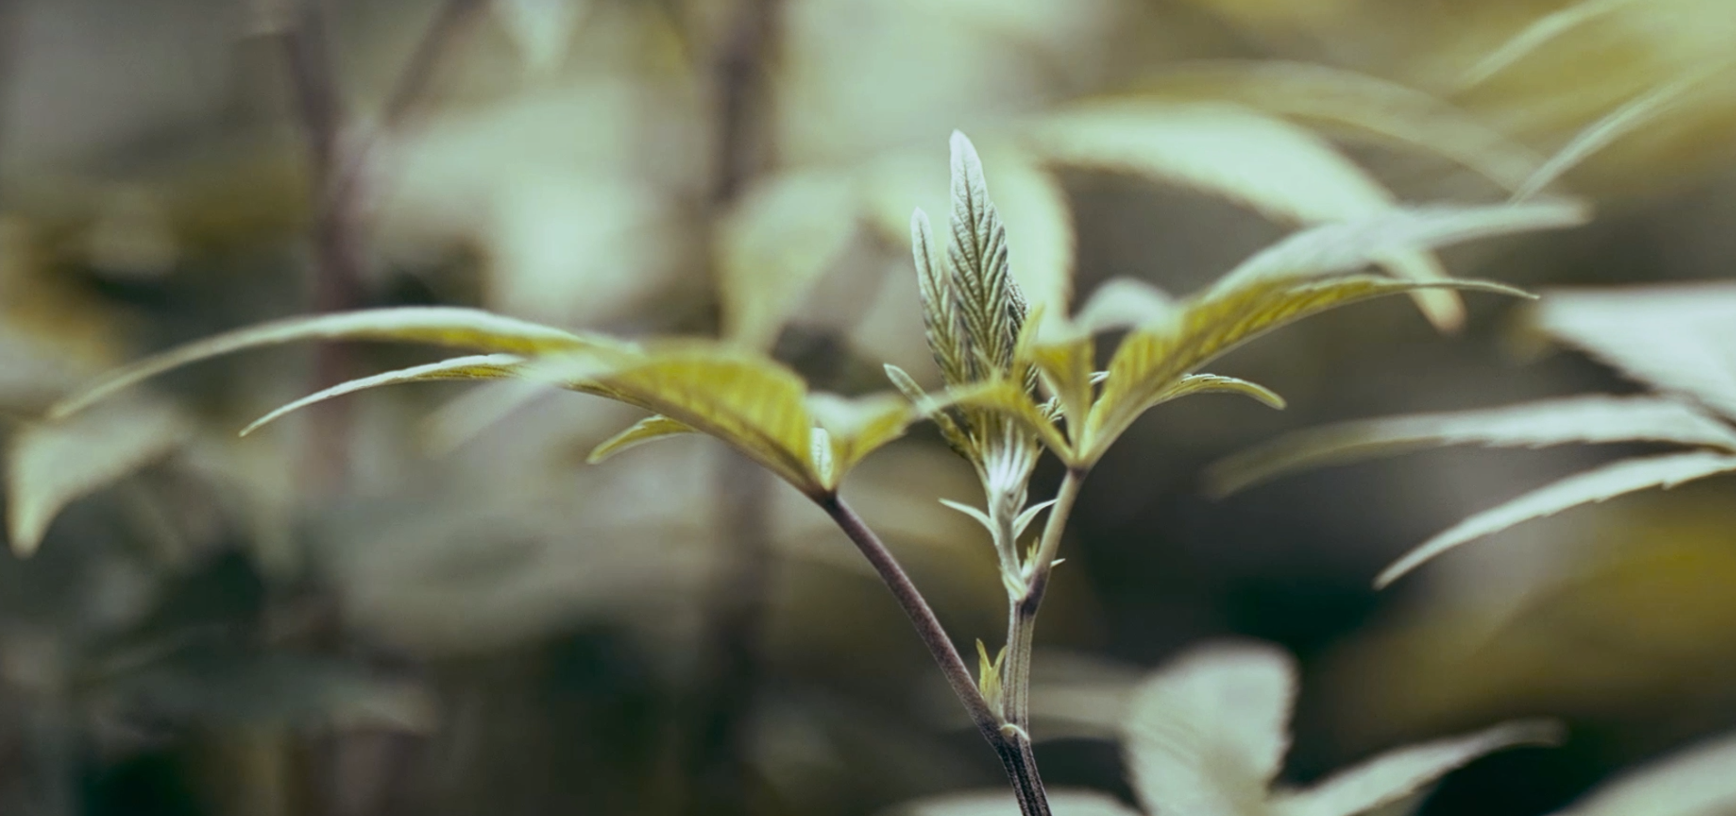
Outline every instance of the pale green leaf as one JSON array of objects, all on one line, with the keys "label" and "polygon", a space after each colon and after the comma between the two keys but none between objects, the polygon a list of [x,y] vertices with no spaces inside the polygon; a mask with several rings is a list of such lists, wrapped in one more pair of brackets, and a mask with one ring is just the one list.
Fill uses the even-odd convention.
[{"label": "pale green leaf", "polygon": [[960,391],[951,396],[955,404],[991,410],[1011,418],[1035,433],[1040,440],[1065,461],[1071,460],[1071,447],[1047,414],[1035,402],[1023,386],[1009,381],[1001,380]]},{"label": "pale green leaf", "polygon": [[[1140,101],[1099,102],[1051,117],[1031,131],[1035,146],[1052,160],[1067,164],[1134,173],[1167,182],[1187,185],[1243,203],[1277,219],[1310,224],[1364,218],[1393,208],[1394,199],[1378,182],[1321,138],[1283,120],[1238,105]],[[1396,275],[1417,280],[1436,280],[1446,277],[1437,260],[1428,253],[1397,249],[1379,260]],[[1418,304],[1437,326],[1450,330],[1462,322],[1461,307],[1453,293],[1419,294]]]},{"label": "pale green leaf", "polygon": [[1013,528],[1015,537],[1021,535],[1035,519],[1039,514],[1055,504],[1058,499],[1050,499],[1028,506],[1016,518]]},{"label": "pale green leaf", "polygon": [[[928,798],[904,805],[893,811],[901,816],[1020,816],[1020,808],[1010,793],[998,791],[946,795]],[[1138,812],[1107,795],[1088,791],[1053,790],[1047,795],[1053,816],[1139,816]]]},{"label": "pale green leaf", "polygon": [[1481,60],[1466,73],[1461,82],[1465,88],[1479,84],[1564,34],[1596,18],[1636,4],[1639,0],[1581,0],[1540,17]]},{"label": "pale green leaf", "polygon": [[1721,816],[1736,811],[1736,737],[1725,736],[1676,753],[1641,767],[1595,789],[1587,796],[1564,810],[1556,812],[1557,816]]},{"label": "pale green leaf", "polygon": [[325,389],[282,406],[257,419],[239,433],[244,436],[290,413],[323,401],[376,387],[415,382],[453,380],[499,379],[521,375],[527,359],[516,355],[504,354],[468,356],[392,371],[348,381]]},{"label": "pale green leaf", "polygon": [[1736,283],[1698,283],[1691,284],[1613,289],[1550,290],[1534,311],[1536,323],[1549,335],[1583,351],[1630,376],[1664,391],[1687,395],[1728,418],[1736,419]]},{"label": "pale green leaf", "polygon": [[539,76],[548,74],[558,68],[565,59],[574,34],[590,5],[590,0],[493,0],[490,4],[505,31],[521,54],[527,73]]},{"label": "pale green leaf", "polygon": [[645,418],[596,446],[587,457],[587,462],[593,464],[599,463],[615,455],[633,447],[670,436],[694,433],[693,429],[681,423],[660,415],[654,415]]},{"label": "pale green leaf", "polygon": [[1282,410],[1286,405],[1282,397],[1264,386],[1237,378],[1208,374],[1192,374],[1183,377],[1172,386],[1154,397],[1153,405],[1193,394],[1219,392],[1241,394],[1274,409]]},{"label": "pale green leaf", "polygon": [[191,424],[181,412],[162,402],[142,399],[119,401],[87,414],[60,420],[26,425],[11,439],[6,462],[7,514],[11,549],[22,558],[34,552],[55,516],[70,502],[105,486],[175,449],[191,432]]},{"label": "pale green leaf", "polygon": [[996,527],[993,521],[983,510],[964,503],[946,499],[940,499],[939,502],[944,506],[968,516],[983,526],[992,535],[996,533]]},{"label": "pale green leaf", "polygon": [[601,347],[617,348],[620,344],[606,338],[576,334],[475,309],[452,307],[396,307],[273,321],[225,333],[170,349],[109,373],[95,385],[53,406],[50,417],[63,417],[151,376],[191,363],[246,349],[312,339],[337,340],[389,340],[521,354],[568,352]]},{"label": "pale green leaf", "polygon": [[720,225],[719,252],[720,292],[724,337],[754,348],[768,348],[817,280],[842,256],[856,230],[858,206],[854,180],[846,174],[826,167],[781,173],[752,187]]},{"label": "pale green leaf", "polygon": [[846,398],[831,394],[818,393],[808,396],[807,407],[817,422],[827,433],[832,467],[822,480],[826,488],[835,489],[842,476],[872,452],[902,436],[908,427],[922,415],[919,409],[914,409],[903,399],[891,394],[880,394],[854,398]]},{"label": "pale green leaf", "polygon": [[1075,229],[1067,196],[1058,179],[1038,165],[1034,157],[1020,150],[1004,149],[988,153],[988,171],[993,177],[995,202],[1006,228],[1010,270],[1025,299],[1034,308],[1040,307],[1050,322],[1062,321],[1067,313],[1072,291],[1075,250]]},{"label": "pale green leaf", "polygon": [[1182,306],[1169,294],[1147,282],[1131,278],[1119,277],[1110,279],[1099,286],[1074,318],[1073,324],[1079,331],[1092,334],[1121,329],[1172,322],[1180,312]]},{"label": "pale green leaf", "polygon": [[1552,744],[1560,740],[1560,726],[1544,722],[1519,722],[1506,724],[1472,734],[1409,746],[1391,751],[1362,764],[1334,774],[1323,782],[1304,790],[1284,793],[1274,798],[1274,810],[1281,816],[1357,816],[1406,798],[1447,773],[1479,757],[1497,750],[1520,745]]},{"label": "pale green leaf", "polygon": [[1600,395],[1557,399],[1489,409],[1383,418],[1306,430],[1222,460],[1209,468],[1208,481],[1212,492],[1223,495],[1298,469],[1329,465],[1434,446],[1474,444],[1489,446],[1538,448],[1557,444],[1647,441],[1714,447],[1736,452],[1736,430],[1680,402],[1660,397],[1613,397]]},{"label": "pale green leaf", "polygon": [[1421,545],[1382,572],[1376,580],[1376,587],[1384,587],[1422,564],[1459,545],[1503,530],[1525,521],[1544,517],[1585,504],[1600,502],[1635,491],[1657,487],[1668,488],[1687,481],[1736,470],[1736,455],[1702,451],[1623,460],[1569,477],[1472,516]]},{"label": "pale green leaf", "polygon": [[1011,363],[1015,342],[1023,325],[1025,306],[1011,277],[1005,226],[989,194],[982,162],[969,139],[955,130],[951,138],[951,213],[947,256],[955,302],[966,345],[974,349],[975,381],[992,372],[1004,372]]},{"label": "pale green leaf", "polygon": [[1523,199],[1534,195],[1608,145],[1650,123],[1680,100],[1697,85],[1720,70],[1726,70],[1722,66],[1710,65],[1701,70],[1688,73],[1640,94],[1585,128],[1558,151],[1514,192],[1514,199]]},{"label": "pale green leaf", "polygon": [[966,437],[955,421],[945,411],[939,410],[941,404],[927,393],[904,369],[892,364],[885,364],[883,368],[889,379],[901,393],[929,419],[936,423],[945,438],[956,447],[964,447]]},{"label": "pale green leaf", "polygon": [[1225,100],[1314,124],[1343,127],[1359,135],[1368,135],[1447,157],[1509,190],[1516,190],[1544,164],[1542,158],[1464,112],[1428,94],[1370,75],[1324,65],[1277,60],[1217,60],[1176,66],[1140,83],[1140,90],[1168,97]]},{"label": "pale green leaf", "polygon": [[1131,782],[1147,813],[1195,816],[1247,816],[1260,813],[1289,744],[1288,724],[1296,691],[1296,669],[1290,656],[1272,647],[1253,645],[1222,645],[1199,648],[1179,658],[1144,682],[1133,696],[1125,729],[1125,747]]}]

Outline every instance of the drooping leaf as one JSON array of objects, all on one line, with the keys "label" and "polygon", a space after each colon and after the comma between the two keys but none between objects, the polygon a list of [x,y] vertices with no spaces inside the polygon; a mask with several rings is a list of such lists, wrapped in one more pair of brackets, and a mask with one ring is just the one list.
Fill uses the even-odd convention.
[{"label": "drooping leaf", "polygon": [[584,336],[467,307],[398,307],[278,320],[232,331],[189,343],[146,358],[111,373],[91,387],[55,405],[50,411],[51,418],[63,417],[149,377],[205,359],[252,348],[312,339],[335,340],[381,340],[422,343],[516,354],[543,354],[620,346],[616,341],[593,335]]},{"label": "drooping leaf", "polygon": [[1195,650],[1174,661],[1142,684],[1133,697],[1125,729],[1125,748],[1131,781],[1147,813],[1198,816],[1243,816],[1262,812],[1270,786],[1289,747],[1288,725],[1297,684],[1292,658],[1278,649],[1257,645],[1218,645]]},{"label": "drooping leaf", "polygon": [[1536,194],[1594,154],[1626,135],[1646,125],[1666,111],[1721,66],[1714,65],[1675,78],[1635,97],[1582,130],[1530,176],[1514,193],[1514,199],[1524,199]]},{"label": "drooping leaf", "polygon": [[10,441],[6,465],[7,511],[11,547],[16,554],[24,557],[34,552],[55,516],[70,502],[99,489],[176,448],[191,432],[191,422],[180,412],[166,403],[141,398],[114,402],[88,414],[60,420],[27,425]]},{"label": "drooping leaf", "polygon": [[1274,811],[1282,816],[1356,816],[1405,798],[1449,772],[1481,756],[1505,748],[1529,744],[1552,744],[1560,739],[1560,726],[1544,722],[1519,722],[1506,724],[1472,734],[1409,746],[1391,751],[1362,764],[1340,772],[1305,790],[1284,793],[1274,798]]},{"label": "drooping leaf", "polygon": [[1067,421],[1067,431],[1073,442],[1078,442],[1094,396],[1093,368],[1095,351],[1095,340],[1088,335],[1069,342],[1033,346],[1030,355],[1051,391],[1058,398],[1063,416]]},{"label": "drooping leaf", "polygon": [[1621,289],[1550,290],[1534,310],[1535,323],[1547,334],[1590,355],[1632,377],[1664,391],[1686,395],[1729,418],[1736,419],[1736,337],[1736,284],[1708,283]]},{"label": "drooping leaf", "polygon": [[1281,410],[1286,406],[1284,399],[1266,387],[1237,378],[1208,374],[1191,374],[1183,377],[1170,387],[1159,393],[1154,399],[1155,404],[1198,393],[1224,392],[1244,395],[1274,409]]},{"label": "drooping leaf", "polygon": [[1581,0],[1539,18],[1481,60],[1467,72],[1461,80],[1462,85],[1467,87],[1479,84],[1563,34],[1596,18],[1635,4],[1636,0]]},{"label": "drooping leaf", "polygon": [[653,415],[643,419],[626,429],[596,446],[587,457],[587,463],[597,464],[625,450],[652,441],[677,435],[694,433],[694,429],[676,421],[660,415]]},{"label": "drooping leaf", "polygon": [[[893,812],[902,816],[1020,816],[1020,807],[1009,792],[978,792],[931,797],[904,805]],[[1053,790],[1047,796],[1054,816],[1139,816],[1138,812],[1107,795],[1093,792],[1068,790]]]},{"label": "drooping leaf", "polygon": [[1613,397],[1601,395],[1556,399],[1492,409],[1383,418],[1302,431],[1230,457],[1211,466],[1207,474],[1211,491],[1221,496],[1295,470],[1340,463],[1434,446],[1467,444],[1535,448],[1576,442],[1595,443],[1641,441],[1668,442],[1736,451],[1736,430],[1678,401],[1659,397]]},{"label": "drooping leaf", "polygon": [[1589,795],[1554,816],[1630,816],[1635,813],[1650,816],[1722,816],[1736,811],[1736,760],[1736,737],[1725,736],[1663,758],[1597,787]]},{"label": "drooping leaf", "polygon": [[1585,504],[1600,502],[1628,493],[1655,487],[1669,488],[1681,483],[1725,472],[1736,471],[1736,455],[1704,451],[1696,451],[1624,460],[1569,477],[1472,516],[1421,545],[1382,572],[1376,580],[1376,587],[1384,587],[1422,564],[1459,545],[1503,530],[1525,521],[1544,517]]},{"label": "drooping leaf", "polygon": [[719,267],[724,337],[754,348],[767,348],[816,281],[841,257],[855,232],[858,207],[854,180],[847,174],[827,167],[782,173],[750,189],[739,204],[720,225]]},{"label": "drooping leaf", "polygon": [[[1141,102],[1121,102],[1083,106],[1040,123],[1031,134],[1039,152],[1060,163],[1140,174],[1161,181],[1191,186],[1244,203],[1278,220],[1311,224],[1365,218],[1395,207],[1393,198],[1379,183],[1320,138],[1285,121],[1243,107],[1224,104]],[[1379,260],[1395,274],[1420,281],[1446,278],[1437,260],[1428,253],[1403,248]],[[1462,322],[1462,307],[1450,292],[1419,295],[1418,304],[1436,325],[1449,330]]]},{"label": "drooping leaf", "polygon": [[261,417],[240,431],[240,436],[245,436],[287,414],[326,400],[381,386],[428,381],[495,379],[518,376],[528,362],[524,357],[508,354],[466,356],[387,372],[344,382],[283,405]]}]

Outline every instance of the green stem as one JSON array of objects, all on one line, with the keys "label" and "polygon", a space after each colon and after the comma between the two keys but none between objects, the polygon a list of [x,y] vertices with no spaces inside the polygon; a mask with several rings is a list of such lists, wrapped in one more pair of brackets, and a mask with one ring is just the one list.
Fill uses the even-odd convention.
[{"label": "green stem", "polygon": [[1029,743],[1029,688],[1036,620],[1063,532],[1087,473],[1085,469],[1069,469],[1060,487],[1055,504],[1051,509],[1036,553],[1026,568],[1027,578],[1022,596],[1009,598],[1007,650],[1003,668],[1004,715],[1008,723],[1017,727],[1014,737]]}]

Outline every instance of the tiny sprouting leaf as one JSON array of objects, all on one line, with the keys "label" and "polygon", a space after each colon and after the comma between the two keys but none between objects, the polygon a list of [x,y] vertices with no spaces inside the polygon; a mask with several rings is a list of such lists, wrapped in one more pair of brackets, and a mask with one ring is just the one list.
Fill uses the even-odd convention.
[{"label": "tiny sprouting leaf", "polygon": [[844,172],[824,168],[781,173],[753,187],[719,225],[719,283],[724,337],[752,348],[767,349],[816,281],[844,254],[856,229],[858,205],[854,180]]},{"label": "tiny sprouting leaf", "polygon": [[1005,647],[998,651],[994,659],[990,660],[986,647],[980,638],[976,642],[979,661],[978,685],[980,691],[992,710],[1000,710],[1002,703],[1002,666],[1006,652]]},{"label": "tiny sprouting leaf", "polygon": [[1655,487],[1669,488],[1684,482],[1736,470],[1736,455],[1706,450],[1623,460],[1566,478],[1511,500],[1494,508],[1471,516],[1419,546],[1382,572],[1376,579],[1376,587],[1384,587],[1426,562],[1459,545],[1503,530],[1525,521],[1544,517],[1585,504],[1601,502],[1624,494]]},{"label": "tiny sprouting leaf", "polygon": [[593,464],[600,463],[628,449],[653,441],[676,435],[696,433],[693,428],[661,415],[653,415],[645,418],[596,446],[587,457],[587,462]]},{"label": "tiny sprouting leaf", "polygon": [[1305,430],[1226,458],[1208,468],[1207,480],[1212,493],[1224,495],[1296,470],[1342,463],[1436,446],[1475,444],[1487,446],[1537,448],[1567,443],[1666,442],[1736,451],[1736,430],[1678,400],[1652,396],[1618,397],[1596,395],[1555,399],[1491,409],[1380,418]]},{"label": "tiny sprouting leaf", "polygon": [[944,506],[968,516],[979,523],[992,535],[996,532],[994,521],[982,510],[969,504],[941,498],[939,502]]},{"label": "tiny sprouting leaf", "polygon": [[1551,722],[1516,722],[1501,725],[1475,733],[1395,749],[1349,769],[1337,773],[1309,788],[1283,792],[1273,798],[1275,816],[1356,816],[1409,797],[1447,773],[1491,752],[1514,746],[1555,744],[1561,740],[1561,727]]},{"label": "tiny sprouting leaf", "polygon": [[1038,515],[1056,503],[1057,499],[1051,499],[1033,504],[1024,509],[1014,521],[1014,536],[1021,535],[1025,531]]},{"label": "tiny sprouting leaf", "polygon": [[1075,316],[1073,323],[1082,332],[1093,334],[1148,325],[1161,325],[1172,321],[1180,314],[1181,306],[1174,297],[1147,282],[1133,278],[1117,277],[1102,283]]},{"label": "tiny sprouting leaf", "polygon": [[191,434],[192,425],[186,416],[165,402],[143,399],[116,401],[84,415],[26,425],[11,439],[6,458],[6,487],[10,542],[13,552],[23,557],[34,553],[56,515],[70,502],[95,491],[170,452]]},{"label": "tiny sprouting leaf", "polygon": [[1564,810],[1556,812],[1555,816],[1630,816],[1635,813],[1650,816],[1723,816],[1736,811],[1736,769],[1736,737],[1724,736],[1662,758],[1597,787],[1585,797]]}]

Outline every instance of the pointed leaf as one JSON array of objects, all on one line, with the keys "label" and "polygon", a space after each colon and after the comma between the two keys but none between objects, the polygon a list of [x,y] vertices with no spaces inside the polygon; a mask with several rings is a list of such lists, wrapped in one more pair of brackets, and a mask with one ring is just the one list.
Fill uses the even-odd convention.
[{"label": "pointed leaf", "polygon": [[1582,130],[1543,165],[1514,194],[1514,199],[1524,199],[1534,195],[1608,145],[1650,123],[1702,81],[1724,67],[1714,64],[1678,77],[1635,97]]},{"label": "pointed leaf", "polygon": [[1612,289],[1552,290],[1535,308],[1535,321],[1549,335],[1579,349],[1632,377],[1662,390],[1687,395],[1728,418],[1736,419],[1736,310],[1736,283],[1710,283]]},{"label": "pointed leaf", "polygon": [[1010,277],[1005,227],[989,194],[982,163],[971,141],[957,130],[951,135],[951,185],[952,207],[947,255],[963,336],[982,359],[976,363],[980,379],[989,372],[1004,371],[1011,362],[1014,343],[1022,326],[1025,308]]},{"label": "pointed leaf", "polygon": [[842,256],[855,232],[858,208],[854,180],[847,175],[827,168],[783,173],[753,187],[720,226],[719,271],[724,336],[749,347],[767,349],[814,283]]},{"label": "pointed leaf", "polygon": [[1628,493],[1655,487],[1668,488],[1687,481],[1736,470],[1736,455],[1700,451],[1624,460],[1572,476],[1470,517],[1426,542],[1383,571],[1376,580],[1376,587],[1383,587],[1453,547],[1500,531],[1525,521],[1544,517],[1585,504],[1600,502]]},{"label": "pointed leaf", "polygon": [[388,372],[345,382],[320,391],[282,406],[261,417],[240,431],[240,436],[246,436],[263,426],[299,409],[337,397],[381,386],[427,381],[486,379],[500,379],[520,375],[527,361],[523,357],[507,354],[467,356]]},{"label": "pointed leaf", "polygon": [[1095,354],[1094,339],[1087,335],[1070,342],[1034,346],[1030,351],[1031,361],[1037,366],[1049,388],[1059,401],[1062,415],[1067,421],[1068,434],[1077,442],[1094,397],[1093,365]]},{"label": "pointed leaf", "polygon": [[522,354],[564,352],[599,347],[618,347],[620,343],[598,336],[582,336],[554,328],[473,309],[453,307],[400,307],[278,320],[213,336],[165,351],[116,370],[85,391],[54,405],[49,416],[61,418],[151,376],[191,363],[246,349],[310,339],[343,340],[390,340]]},{"label": "pointed leaf", "polygon": [[987,409],[1011,418],[1036,434],[1040,440],[1065,461],[1070,461],[1071,447],[1059,430],[1021,385],[1002,380],[967,389],[952,396],[956,405]]},{"label": "pointed leaf", "polygon": [[939,502],[944,506],[968,516],[979,523],[993,536],[996,532],[996,528],[992,519],[982,510],[976,507],[963,503],[946,499],[940,499]]},{"label": "pointed leaf", "polygon": [[1538,18],[1515,36],[1480,60],[1461,80],[1462,86],[1467,87],[1477,85],[1565,33],[1596,18],[1634,4],[1638,0],[1581,0]]},{"label": "pointed leaf", "polygon": [[1075,251],[1075,229],[1068,199],[1058,179],[1038,165],[1036,159],[1023,151],[999,150],[990,154],[991,171],[994,179],[994,199],[1006,228],[1010,273],[1017,282],[1025,299],[1033,308],[1041,307],[1048,322],[1059,323],[1067,314],[1072,292]]},{"label": "pointed leaf", "polygon": [[[1020,816],[1020,807],[1009,792],[995,791],[944,795],[922,799],[901,806],[893,811],[900,816]],[[1054,790],[1047,793],[1053,816],[1141,816],[1137,811],[1104,794],[1086,791]]]},{"label": "pointed leaf", "polygon": [[[1322,139],[1283,120],[1232,104],[1117,102],[1085,106],[1042,122],[1032,134],[1037,147],[1053,160],[1073,165],[1135,173],[1161,181],[1187,185],[1244,203],[1275,219],[1312,224],[1364,218],[1393,208],[1393,198],[1379,183]],[[1400,248],[1379,260],[1396,275],[1417,280],[1436,280],[1446,277],[1437,260],[1428,253]],[[1417,302],[1435,325],[1450,330],[1463,319],[1456,295],[1444,292],[1420,295]]]},{"label": "pointed leaf", "polygon": [[1015,536],[1022,535],[1039,514],[1054,505],[1059,500],[1049,499],[1032,505],[1026,508],[1017,516],[1013,527]]},{"label": "pointed leaf", "polygon": [[1631,816],[1636,813],[1651,816],[1723,816],[1736,811],[1736,764],[1736,737],[1725,736],[1679,752],[1641,767],[1595,789],[1586,797],[1554,816]]},{"label": "pointed leaf", "polygon": [[969,364],[965,356],[964,324],[946,267],[937,255],[931,224],[924,210],[917,209],[912,213],[910,225],[913,259],[917,273],[927,342],[946,383],[955,385],[970,381]]},{"label": "pointed leaf", "polygon": [[823,481],[826,488],[837,488],[839,479],[869,454],[902,436],[908,427],[920,417],[922,413],[897,396],[888,393],[856,398],[846,398],[824,393],[808,396],[808,408],[820,426],[827,431],[833,468],[833,475]]},{"label": "pointed leaf", "polygon": [[1154,405],[1184,396],[1199,393],[1224,392],[1241,394],[1274,409],[1281,410],[1287,405],[1282,397],[1264,386],[1237,378],[1208,374],[1191,374],[1183,377],[1172,386],[1159,394],[1154,400]]},{"label": "pointed leaf", "polygon": [[1613,397],[1600,395],[1549,400],[1492,409],[1383,418],[1306,430],[1232,456],[1211,466],[1207,475],[1211,491],[1221,496],[1298,469],[1337,464],[1428,447],[1465,444],[1535,448],[1575,442],[1594,443],[1645,441],[1714,447],[1736,452],[1736,430],[1676,400],[1656,397]]},{"label": "pointed leaf", "polygon": [[1230,101],[1275,114],[1338,127],[1441,155],[1474,171],[1509,190],[1516,190],[1543,165],[1543,159],[1470,115],[1426,93],[1370,75],[1323,65],[1277,60],[1216,60],[1177,66],[1141,83],[1140,90],[1165,96]]},{"label": "pointed leaf", "polygon": [[1147,282],[1132,278],[1118,277],[1109,280],[1100,285],[1074,319],[1074,325],[1081,331],[1094,334],[1114,330],[1172,322],[1183,308],[1172,296]]},{"label": "pointed leaf", "polygon": [[642,444],[671,436],[694,433],[694,429],[676,421],[660,415],[654,415],[643,419],[595,447],[587,457],[587,463],[597,464],[619,453]]},{"label": "pointed leaf", "polygon": [[1133,696],[1126,725],[1125,750],[1132,784],[1147,813],[1198,816],[1243,816],[1260,813],[1289,744],[1288,725],[1296,689],[1296,671],[1292,659],[1282,651],[1263,645],[1218,645],[1193,650],[1164,667],[1140,686]]},{"label": "pointed leaf", "polygon": [[1276,812],[1282,816],[1356,816],[1405,798],[1449,772],[1493,751],[1525,744],[1552,744],[1560,740],[1560,727],[1546,722],[1519,722],[1498,726],[1481,732],[1400,748],[1341,772],[1308,789],[1281,795],[1274,802]]},{"label": "pointed leaf", "polygon": [[175,449],[191,432],[191,424],[183,414],[164,402],[140,399],[116,402],[98,411],[60,421],[27,425],[12,438],[7,455],[6,485],[10,543],[14,552],[22,557],[34,552],[58,512],[72,501],[97,490]]}]

